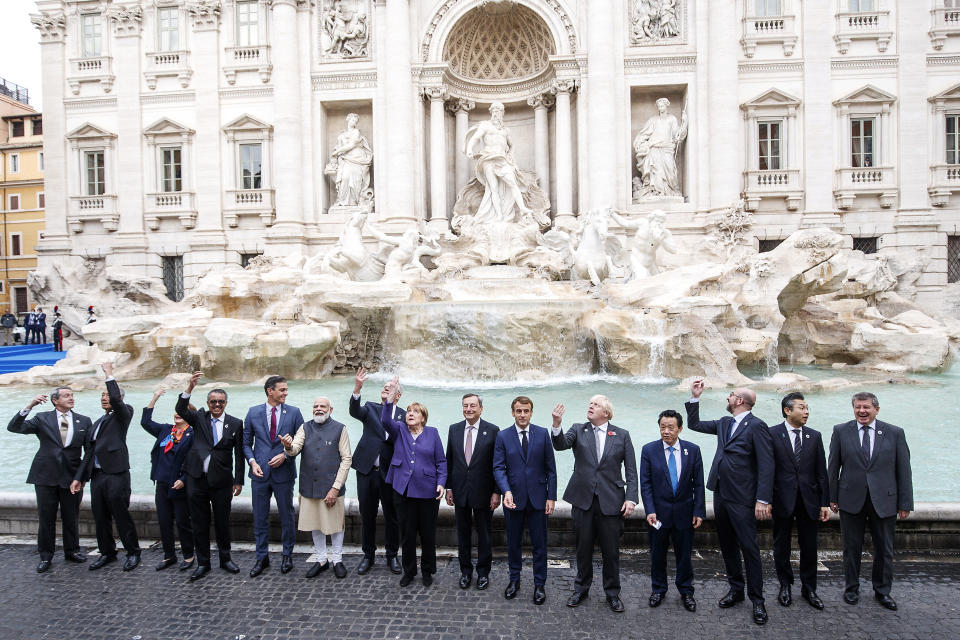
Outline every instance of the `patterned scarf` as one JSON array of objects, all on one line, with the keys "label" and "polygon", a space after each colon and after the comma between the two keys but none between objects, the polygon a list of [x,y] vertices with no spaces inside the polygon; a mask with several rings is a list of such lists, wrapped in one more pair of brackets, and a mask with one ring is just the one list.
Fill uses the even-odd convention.
[{"label": "patterned scarf", "polygon": [[163,448],[163,453],[169,453],[175,445],[179,443],[187,429],[190,425],[185,425],[181,428],[173,426],[170,433],[160,443]]}]

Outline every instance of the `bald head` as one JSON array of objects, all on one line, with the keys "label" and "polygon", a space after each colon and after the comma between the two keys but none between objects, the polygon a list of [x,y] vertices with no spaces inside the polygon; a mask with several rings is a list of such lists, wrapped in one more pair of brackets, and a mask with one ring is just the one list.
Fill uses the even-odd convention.
[{"label": "bald head", "polygon": [[739,395],[748,406],[752,408],[756,402],[756,394],[752,390],[745,388],[739,388],[735,390],[735,393]]},{"label": "bald head", "polygon": [[756,400],[756,396],[754,392],[747,388],[736,388],[727,396],[728,404],[727,408],[728,412],[735,416],[747,412],[751,410],[755,404]]},{"label": "bald head", "polygon": [[324,396],[319,396],[314,400],[313,407],[313,413],[314,421],[318,423],[323,423],[328,419],[332,412],[332,406],[329,399]]}]

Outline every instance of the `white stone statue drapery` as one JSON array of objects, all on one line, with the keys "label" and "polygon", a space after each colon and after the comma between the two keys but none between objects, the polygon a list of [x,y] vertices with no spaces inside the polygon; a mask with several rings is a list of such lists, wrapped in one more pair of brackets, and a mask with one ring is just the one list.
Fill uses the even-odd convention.
[{"label": "white stone statue drapery", "polygon": [[321,19],[322,28],[321,43],[324,55],[332,57],[353,58],[366,56],[369,37],[367,16],[360,5],[354,0],[349,8],[344,0],[335,0],[330,3],[326,3]]},{"label": "white stone statue drapery", "polygon": [[332,176],[335,182],[337,195],[334,207],[348,207],[357,206],[373,201],[373,192],[370,186],[370,171],[373,160],[373,153],[366,139],[358,129],[359,117],[355,112],[346,116],[347,128],[338,135],[336,146],[332,151],[330,160],[325,169],[325,174]]},{"label": "white stone statue drapery", "polygon": [[678,0],[635,0],[631,18],[631,41],[636,44],[673,38],[680,36],[680,22]]},{"label": "white stone statue drapery", "polygon": [[659,98],[656,103],[658,114],[648,119],[643,128],[634,139],[633,145],[640,177],[634,180],[633,196],[635,200],[645,200],[669,197],[682,197],[677,160],[678,147],[686,137],[689,128],[685,109],[678,124],[677,118],[667,111],[670,104],[668,98]]}]

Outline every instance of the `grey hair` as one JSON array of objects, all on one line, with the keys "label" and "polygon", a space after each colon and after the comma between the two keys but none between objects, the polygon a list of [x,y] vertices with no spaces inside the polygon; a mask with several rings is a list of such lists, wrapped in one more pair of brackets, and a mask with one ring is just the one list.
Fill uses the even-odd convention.
[{"label": "grey hair", "polygon": [[215,393],[224,395],[224,400],[227,402],[228,396],[227,392],[223,389],[219,388],[215,388],[210,390],[207,395],[207,400],[209,401],[211,395]]},{"label": "grey hair", "polygon": [[60,396],[60,392],[63,390],[73,390],[67,386],[61,386],[54,389],[50,396],[51,400],[54,401],[58,400]]},{"label": "grey hair", "polygon": [[483,399],[478,393],[471,392],[465,393],[462,397],[462,401],[470,397],[476,397],[478,401],[478,405],[483,409]]},{"label": "grey hair", "polygon": [[859,392],[854,394],[852,398],[852,406],[858,401],[863,401],[870,400],[874,408],[879,408],[879,402],[877,396],[872,393],[868,392]]}]

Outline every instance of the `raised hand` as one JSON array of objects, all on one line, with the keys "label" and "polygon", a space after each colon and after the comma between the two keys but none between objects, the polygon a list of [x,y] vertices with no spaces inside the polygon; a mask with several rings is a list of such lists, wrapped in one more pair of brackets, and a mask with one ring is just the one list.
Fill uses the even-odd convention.
[{"label": "raised hand", "polygon": [[113,361],[106,361],[101,363],[101,367],[106,377],[112,377],[113,373]]},{"label": "raised hand", "polygon": [[358,368],[355,378],[355,383],[353,393],[355,395],[359,395],[364,383],[368,377],[368,373],[362,366]]},{"label": "raised hand", "polygon": [[191,394],[191,393],[196,386],[200,379],[203,375],[202,371],[195,371],[192,375],[189,381],[185,391],[187,395]]},{"label": "raised hand", "polygon": [[691,389],[692,397],[699,398],[703,392],[705,388],[705,384],[703,378],[697,378],[692,382]]},{"label": "raised hand", "polygon": [[557,403],[554,408],[552,412],[553,428],[559,428],[561,425],[561,420],[563,415],[565,411],[565,406],[561,403]]},{"label": "raised hand", "polygon": [[42,404],[46,402],[48,398],[48,396],[44,394],[39,394],[28,404],[27,409],[31,409],[36,406]]}]

